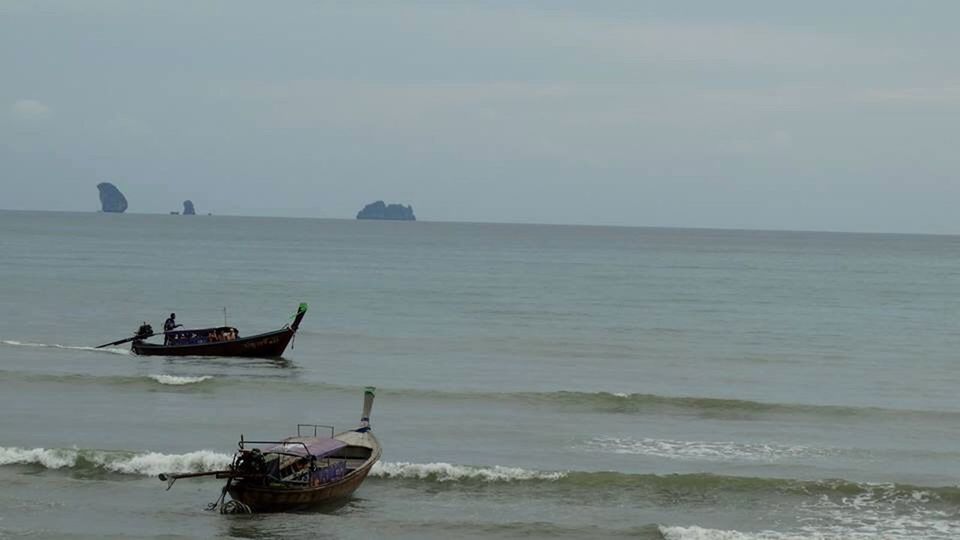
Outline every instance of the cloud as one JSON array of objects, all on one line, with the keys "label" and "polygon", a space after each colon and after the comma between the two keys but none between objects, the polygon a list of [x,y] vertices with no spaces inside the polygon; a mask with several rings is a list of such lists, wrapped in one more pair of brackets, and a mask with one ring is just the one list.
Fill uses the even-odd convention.
[{"label": "cloud", "polygon": [[[775,73],[828,72],[840,67],[884,68],[895,62],[916,61],[917,55],[907,48],[866,32],[853,35],[797,26],[725,21],[698,21],[696,17],[674,20],[619,13],[614,17],[572,13],[554,9],[511,8],[436,9],[428,12],[415,23],[425,25],[424,31],[442,39],[463,54],[471,55],[478,51],[497,51],[509,61],[527,61],[561,68],[552,73],[562,79],[565,73],[581,76],[585,73],[599,74],[612,79],[650,80],[650,67],[667,68],[670,75],[691,72],[716,77],[725,69],[753,68]],[[491,40],[490,28],[496,28],[497,40]]]},{"label": "cloud", "polygon": [[18,117],[30,119],[49,117],[52,113],[52,109],[39,101],[31,99],[20,99],[15,102],[11,108],[12,113]]}]

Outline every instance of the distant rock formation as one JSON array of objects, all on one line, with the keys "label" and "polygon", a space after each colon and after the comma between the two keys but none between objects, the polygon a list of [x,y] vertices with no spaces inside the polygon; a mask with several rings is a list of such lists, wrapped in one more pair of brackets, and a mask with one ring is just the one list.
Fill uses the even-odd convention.
[{"label": "distant rock formation", "polygon": [[114,213],[124,213],[128,206],[127,201],[123,194],[112,183],[104,182],[97,185],[99,192],[99,196],[103,212]]},{"label": "distant rock formation", "polygon": [[401,204],[394,204],[386,205],[382,199],[373,203],[366,205],[357,215],[357,219],[388,220],[416,221],[412,206],[405,206]]},{"label": "distant rock formation", "polygon": [[185,200],[183,203],[183,208],[182,215],[196,215],[194,205],[191,200]]}]

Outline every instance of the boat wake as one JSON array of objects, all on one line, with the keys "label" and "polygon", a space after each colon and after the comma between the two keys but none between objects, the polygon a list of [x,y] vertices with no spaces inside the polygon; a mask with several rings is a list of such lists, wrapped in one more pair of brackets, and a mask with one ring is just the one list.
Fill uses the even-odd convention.
[{"label": "boat wake", "polygon": [[122,387],[138,387],[148,390],[156,390],[158,384],[162,387],[182,387],[195,386],[208,381],[215,381],[215,377],[208,375],[191,376],[185,375],[151,374],[145,376],[131,375],[120,376],[116,375],[104,376],[79,373],[29,373],[0,370],[0,376],[8,380],[17,379],[28,382],[45,382],[64,383],[73,385],[82,384],[109,384]]},{"label": "boat wake", "polygon": [[19,347],[48,348],[68,350],[86,351],[108,353],[113,354],[128,355],[132,354],[129,349],[108,347],[100,348],[84,346],[71,346],[56,344],[47,344],[23,342],[12,340],[0,340],[0,345],[14,346]]}]

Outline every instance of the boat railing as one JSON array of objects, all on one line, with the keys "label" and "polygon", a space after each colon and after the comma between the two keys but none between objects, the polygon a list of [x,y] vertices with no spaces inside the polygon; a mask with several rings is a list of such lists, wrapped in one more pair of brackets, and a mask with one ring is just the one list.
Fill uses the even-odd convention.
[{"label": "boat railing", "polygon": [[273,451],[273,453],[294,456],[294,457],[308,457],[314,455],[310,452],[309,448],[305,442],[295,441],[263,441],[245,440],[241,438],[239,445],[240,450],[244,450],[246,445],[267,445],[269,444],[279,446],[298,445],[303,447],[305,452],[304,456],[297,454],[283,452]]},{"label": "boat railing", "polygon": [[318,428],[325,428],[330,430],[330,437],[333,438],[335,430],[334,426],[330,425],[316,424],[297,424],[297,430],[298,436],[307,436],[300,430],[309,428],[313,428],[313,435],[314,437],[318,436]]}]

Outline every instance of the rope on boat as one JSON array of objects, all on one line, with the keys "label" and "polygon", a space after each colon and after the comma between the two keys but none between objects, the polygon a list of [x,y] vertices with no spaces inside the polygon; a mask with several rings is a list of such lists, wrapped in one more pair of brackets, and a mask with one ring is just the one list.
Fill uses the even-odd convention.
[{"label": "rope on boat", "polygon": [[[213,511],[217,509],[221,504],[225,498],[229,487],[232,480],[232,478],[228,478],[227,481],[222,489],[221,493],[217,500],[212,503],[208,504],[205,509],[207,511]],[[222,506],[221,508],[221,513],[223,513]]]},{"label": "rope on boat", "polygon": [[228,478],[217,500],[209,504],[205,509],[208,511],[214,511],[219,507],[219,514],[253,514],[252,508],[245,504],[236,500],[224,501],[233,478]]}]

